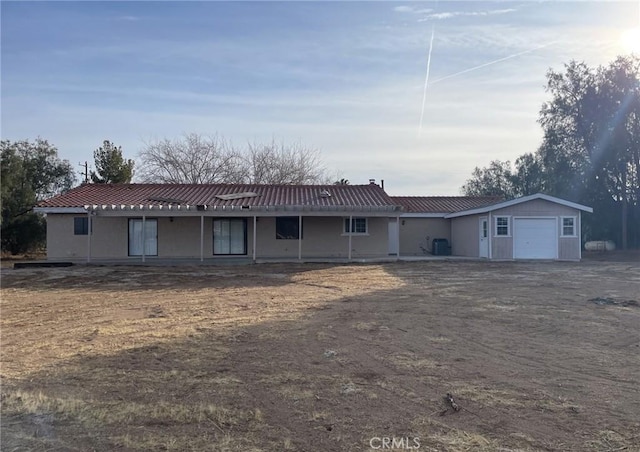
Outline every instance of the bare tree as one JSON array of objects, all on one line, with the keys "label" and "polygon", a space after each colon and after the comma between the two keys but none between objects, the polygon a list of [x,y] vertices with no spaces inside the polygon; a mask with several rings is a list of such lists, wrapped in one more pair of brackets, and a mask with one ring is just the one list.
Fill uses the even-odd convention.
[{"label": "bare tree", "polygon": [[234,148],[218,136],[210,137],[204,137],[194,133],[184,135],[182,139],[172,140],[166,139],[152,143],[147,143],[139,155],[140,161],[140,177],[143,182],[152,183],[189,183],[194,184],[231,182],[238,178],[237,172],[240,162],[239,154]]},{"label": "bare tree", "polygon": [[281,184],[296,185],[322,183],[326,178],[325,170],[322,164],[318,150],[305,147],[299,143],[287,145],[273,141],[268,144],[249,144],[247,151],[243,153],[242,168],[243,182],[258,184]]},{"label": "bare tree", "polygon": [[318,150],[306,147],[298,143],[287,145],[273,141],[268,144],[248,144],[246,150],[240,151],[219,137],[205,138],[197,134],[187,134],[181,139],[172,141],[167,139],[147,145],[139,154],[141,180],[145,182],[168,183],[240,183],[263,184],[283,184],[294,185],[324,183],[328,180]]}]

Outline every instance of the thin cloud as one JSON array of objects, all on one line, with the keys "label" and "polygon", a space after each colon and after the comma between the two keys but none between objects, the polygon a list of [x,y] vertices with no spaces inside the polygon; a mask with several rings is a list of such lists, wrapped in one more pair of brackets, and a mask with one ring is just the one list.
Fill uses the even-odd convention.
[{"label": "thin cloud", "polygon": [[429,14],[425,17],[419,20],[419,22],[422,22],[430,20],[439,20],[450,19],[456,17],[482,17],[505,14],[515,12],[518,10],[511,8],[505,9],[483,11],[470,12],[466,11],[458,11],[437,13]]},{"label": "thin cloud", "polygon": [[433,9],[427,8],[416,8],[412,6],[408,6],[404,5],[403,6],[399,6],[392,8],[396,12],[402,13],[419,14],[426,14],[430,13],[434,10]]},{"label": "thin cloud", "polygon": [[140,19],[140,18],[136,16],[126,15],[127,16],[122,16],[117,18],[117,20],[122,21],[128,21],[132,22],[139,21]]}]

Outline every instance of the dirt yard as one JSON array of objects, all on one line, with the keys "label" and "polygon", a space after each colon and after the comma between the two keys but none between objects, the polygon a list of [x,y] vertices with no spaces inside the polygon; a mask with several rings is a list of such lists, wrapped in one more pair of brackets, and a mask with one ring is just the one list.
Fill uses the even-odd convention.
[{"label": "dirt yard", "polygon": [[[271,264],[219,267],[77,267],[45,269],[2,270],[1,310],[2,450],[11,451],[201,451],[344,451],[395,450],[449,451],[640,451],[640,264],[636,261],[605,261],[598,259],[576,263],[493,263],[456,261],[345,265],[311,264]],[[444,397],[450,392],[458,411]]]}]

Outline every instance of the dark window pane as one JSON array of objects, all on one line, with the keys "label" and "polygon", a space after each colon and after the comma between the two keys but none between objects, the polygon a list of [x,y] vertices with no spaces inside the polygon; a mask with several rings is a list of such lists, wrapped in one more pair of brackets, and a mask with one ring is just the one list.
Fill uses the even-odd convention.
[{"label": "dark window pane", "polygon": [[300,235],[299,234],[299,217],[276,217],[276,239],[298,239]]},{"label": "dark window pane", "polygon": [[74,235],[87,235],[88,233],[88,218],[86,217],[75,217],[74,220]]}]

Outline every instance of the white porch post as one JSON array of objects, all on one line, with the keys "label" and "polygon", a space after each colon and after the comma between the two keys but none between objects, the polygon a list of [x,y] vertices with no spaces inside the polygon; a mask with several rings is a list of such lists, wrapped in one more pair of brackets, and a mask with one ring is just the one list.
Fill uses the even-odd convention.
[{"label": "white porch post", "polygon": [[88,229],[87,233],[88,237],[87,254],[87,262],[89,263],[91,260],[92,242],[91,238],[92,232],[92,213],[90,209],[87,212],[88,218],[87,225]]},{"label": "white porch post", "polygon": [[302,260],[302,215],[299,215],[299,228],[298,247],[298,260]]},{"label": "white porch post", "polygon": [[142,262],[146,262],[146,216],[142,214]]},{"label": "white porch post", "polygon": [[254,215],[253,220],[253,244],[252,249],[253,247],[252,254],[253,261],[255,264],[256,260],[256,256],[257,236],[257,217],[258,216]]},{"label": "white porch post", "polygon": [[349,262],[351,260],[352,252],[352,237],[353,221],[353,217],[351,214],[349,218],[348,233],[348,247],[349,245],[348,254],[348,258]]},{"label": "white porch post", "polygon": [[396,254],[398,261],[400,258],[400,236],[401,238],[400,229],[400,225],[401,227],[400,221],[400,217],[399,214],[396,218],[396,222],[397,226],[396,228],[397,236],[397,250]]},{"label": "white porch post", "polygon": [[204,215],[201,215],[200,220],[200,225],[201,229],[200,234],[200,261],[202,262],[204,258]]}]

